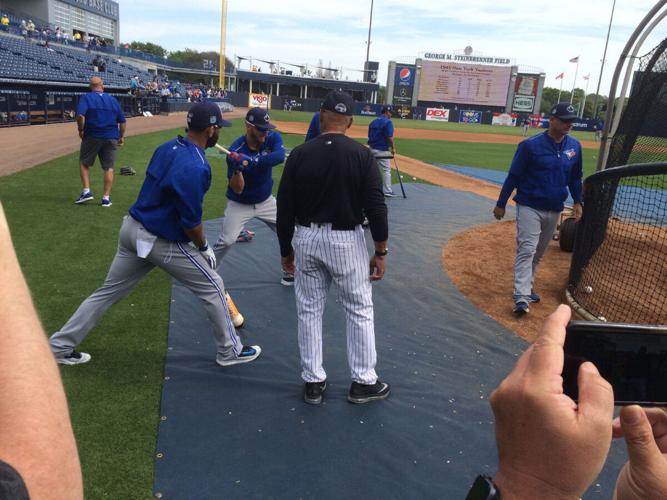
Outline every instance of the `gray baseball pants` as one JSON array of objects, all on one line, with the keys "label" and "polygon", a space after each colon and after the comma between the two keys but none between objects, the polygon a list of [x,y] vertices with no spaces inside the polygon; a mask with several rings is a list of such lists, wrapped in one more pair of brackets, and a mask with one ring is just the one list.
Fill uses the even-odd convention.
[{"label": "gray baseball pants", "polygon": [[531,294],[534,281],[535,270],[545,252],[557,226],[559,220],[560,212],[556,211],[537,210],[524,205],[516,204],[517,251],[514,268],[514,292],[513,297],[515,301],[524,301],[528,302],[528,298]]},{"label": "gray baseball pants", "polygon": [[152,235],[137,221],[128,215],[124,218],[119,235],[118,248],[104,283],[82,303],[74,314],[60,330],[52,335],[49,341],[52,350],[56,357],[69,354],[76,346],[82,342],[108,309],[128,295],[135,285],[155,267],[160,267],[194,293],[202,302],[212,326],[217,348],[217,360],[227,360],[235,358],[241,351],[243,346],[232,324],[225,297],[224,284],[220,276],[210,268],[200,252],[189,244],[169,241],[157,237],[149,254],[143,259],[137,255],[137,240]]},{"label": "gray baseball pants", "polygon": [[[375,157],[379,167],[381,176],[383,180],[383,194],[393,194],[392,182],[391,179],[391,168],[390,159],[386,158],[382,159],[384,157],[391,156],[391,151],[378,150],[371,148],[370,149]],[[380,157],[380,159],[376,158]]]},{"label": "gray baseball pants", "polygon": [[298,226],[294,242],[296,270],[295,277],[295,292],[298,321],[298,340],[302,369],[302,377],[305,382],[318,382],[326,380],[326,373],[323,367],[322,346],[322,318],[329,289],[332,282],[336,284],[339,292],[338,297],[345,311],[348,361],[353,381],[363,384],[374,384],[378,379],[375,371],[376,359],[372,290],[369,274],[369,259],[363,230],[361,226],[349,231],[332,230],[331,224],[312,223],[310,227]]}]

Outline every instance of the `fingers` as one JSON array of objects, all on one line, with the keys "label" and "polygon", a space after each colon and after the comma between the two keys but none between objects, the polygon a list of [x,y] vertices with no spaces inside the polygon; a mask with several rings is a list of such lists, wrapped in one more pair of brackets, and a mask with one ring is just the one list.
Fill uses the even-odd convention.
[{"label": "fingers", "polygon": [[643,409],[636,405],[621,408],[620,421],[626,443],[631,466],[638,469],[652,470],[655,468],[665,467],[665,459],[659,449],[654,439],[651,425]]},{"label": "fingers", "polygon": [[564,360],[563,346],[566,333],[566,328],[571,316],[571,311],[569,307],[565,305],[560,305],[546,320],[540,335],[533,345],[526,372],[531,379],[537,380],[547,380],[554,375],[560,376],[562,372]]},{"label": "fingers", "polygon": [[608,422],[612,417],[613,413],[614,399],[612,387],[600,374],[595,365],[589,362],[585,362],[580,366],[578,376],[578,389],[579,395],[578,410],[578,418],[585,418],[596,417]]}]

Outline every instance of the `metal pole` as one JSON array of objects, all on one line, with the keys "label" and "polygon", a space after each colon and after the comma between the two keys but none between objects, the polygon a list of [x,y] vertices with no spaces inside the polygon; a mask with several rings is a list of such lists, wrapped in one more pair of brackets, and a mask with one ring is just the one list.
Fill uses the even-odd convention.
[{"label": "metal pole", "polygon": [[225,76],[225,57],[226,35],[226,26],[227,4],[227,0],[222,0],[221,22],[220,43],[219,78],[219,88],[223,89],[225,88],[225,84],[224,80]]},{"label": "metal pole", "polygon": [[584,91],[583,104],[582,104],[579,116],[583,119],[585,105],[587,96],[589,82],[590,78],[590,74],[585,78],[586,80],[586,87]]},{"label": "metal pole", "polygon": [[371,4],[370,15],[369,23],[368,36],[367,45],[366,60],[365,68],[364,76],[368,70],[369,55],[370,51],[371,37],[372,20],[373,10],[373,6],[374,0],[371,0]]},{"label": "metal pole", "polygon": [[561,82],[560,83],[559,93],[558,96],[557,101],[559,104],[560,100],[562,91],[563,79],[565,78],[560,78]]},{"label": "metal pole", "polygon": [[595,95],[593,105],[594,120],[598,118],[598,108],[597,110],[598,95],[600,90],[601,80],[603,73],[606,57],[611,28],[613,20],[614,13],[616,0],[613,0],[613,2],[607,34],[605,44],[601,66],[600,72]]},{"label": "metal pole", "polygon": [[577,56],[576,66],[575,73],[572,90],[570,99],[570,103],[574,104],[574,94],[576,85],[577,73],[578,75],[579,57],[581,56]]}]

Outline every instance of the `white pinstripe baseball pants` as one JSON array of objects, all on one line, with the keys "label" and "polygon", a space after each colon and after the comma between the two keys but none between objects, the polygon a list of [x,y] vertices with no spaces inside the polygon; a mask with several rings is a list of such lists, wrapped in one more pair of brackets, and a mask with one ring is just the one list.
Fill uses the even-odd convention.
[{"label": "white pinstripe baseball pants", "polygon": [[302,369],[302,377],[305,382],[317,382],[326,380],[326,373],[323,367],[322,346],[322,318],[329,288],[333,281],[337,286],[339,298],[345,311],[348,361],[353,381],[364,384],[374,384],[378,379],[375,371],[376,359],[372,289],[369,277],[369,258],[362,226],[350,231],[332,230],[331,224],[312,223],[310,227],[298,226],[294,242],[296,267],[295,282],[295,292],[298,321],[298,340]]}]

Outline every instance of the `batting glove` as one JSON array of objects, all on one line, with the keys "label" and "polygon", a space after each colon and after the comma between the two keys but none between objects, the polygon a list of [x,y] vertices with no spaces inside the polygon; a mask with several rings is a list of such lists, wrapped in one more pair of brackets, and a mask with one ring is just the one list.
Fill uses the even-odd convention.
[{"label": "batting glove", "polygon": [[233,168],[236,170],[240,170],[249,165],[253,160],[252,158],[247,155],[233,152],[228,155],[228,156],[232,161]]},{"label": "batting glove", "polygon": [[204,245],[198,248],[202,255],[206,260],[209,265],[212,269],[216,269],[217,265],[217,261],[214,252],[209,246],[207,241]]}]

